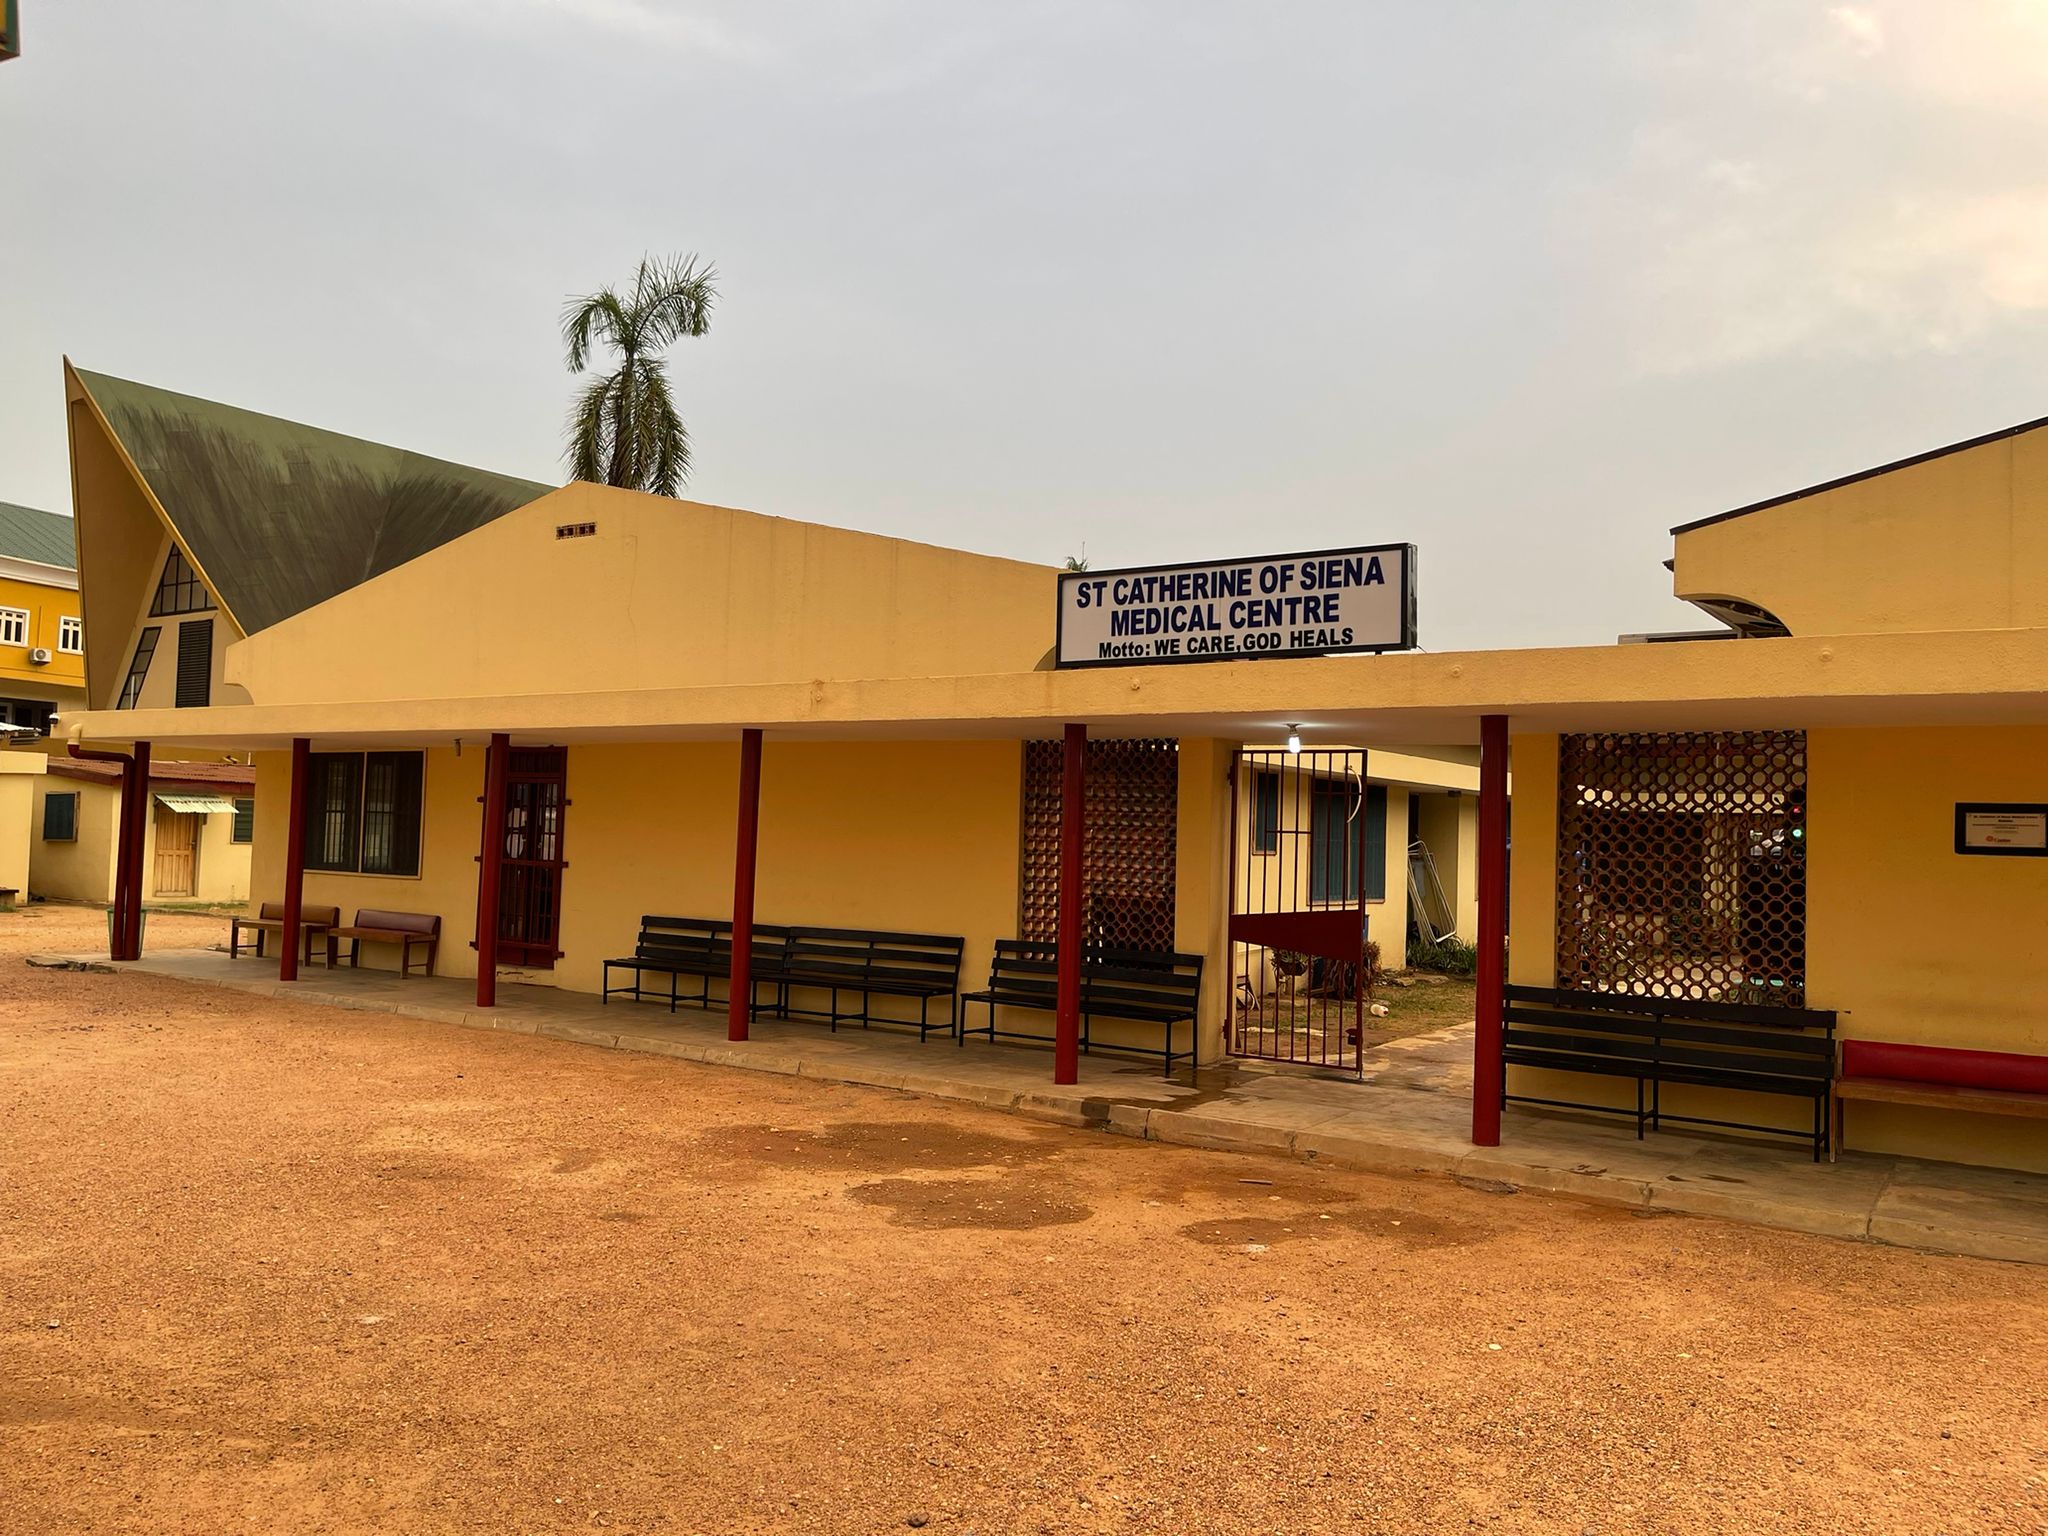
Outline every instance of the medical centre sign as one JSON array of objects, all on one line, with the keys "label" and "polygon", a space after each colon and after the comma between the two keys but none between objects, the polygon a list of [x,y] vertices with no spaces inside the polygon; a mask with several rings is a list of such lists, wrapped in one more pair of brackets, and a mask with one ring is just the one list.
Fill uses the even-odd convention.
[{"label": "medical centre sign", "polygon": [[1117,571],[1064,573],[1059,584],[1057,666],[1064,667],[1128,665],[1369,652],[1412,648],[1415,644],[1414,545],[1385,545],[1302,554]]}]

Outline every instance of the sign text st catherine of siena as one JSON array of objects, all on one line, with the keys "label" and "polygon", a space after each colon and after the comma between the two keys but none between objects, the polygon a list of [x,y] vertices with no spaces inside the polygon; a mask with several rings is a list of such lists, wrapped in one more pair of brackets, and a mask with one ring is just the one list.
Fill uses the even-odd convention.
[{"label": "sign text st catherine of siena", "polygon": [[1060,667],[1127,665],[1366,652],[1413,648],[1415,642],[1415,546],[1399,544],[1173,566],[1065,573],[1060,577],[1057,662]]}]

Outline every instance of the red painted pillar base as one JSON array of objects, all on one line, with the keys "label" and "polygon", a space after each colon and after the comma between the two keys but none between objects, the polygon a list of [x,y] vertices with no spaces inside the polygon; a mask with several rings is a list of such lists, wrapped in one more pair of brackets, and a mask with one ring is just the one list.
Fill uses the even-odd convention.
[{"label": "red painted pillar base", "polygon": [[490,738],[486,759],[480,838],[478,906],[476,935],[477,967],[476,1006],[495,1007],[503,858],[506,840],[506,785],[509,766],[509,734],[495,732]]},{"label": "red painted pillar base", "polygon": [[145,867],[145,853],[153,805],[149,787],[152,750],[148,741],[134,743],[131,773],[134,783],[132,842],[133,856],[129,865],[129,883],[126,895],[127,933],[124,958],[132,962],[141,958],[145,925],[143,912]]},{"label": "red painted pillar base", "polygon": [[1080,1024],[1080,981],[1083,945],[1084,866],[1086,725],[1069,723],[1065,727],[1063,749],[1061,856],[1058,898],[1057,958],[1057,1001],[1053,1080],[1056,1086],[1077,1084]]},{"label": "red painted pillar base", "polygon": [[305,814],[309,783],[309,739],[299,738],[292,742],[283,906],[283,927],[280,935],[279,980],[287,982],[297,981],[302,941],[303,883],[305,860]]},{"label": "red painted pillar base", "polygon": [[1476,1012],[1472,1142],[1486,1147],[1499,1146],[1504,1072],[1501,1056],[1503,990],[1505,981],[1508,838],[1508,719],[1502,715],[1483,716],[1478,821]]},{"label": "red painted pillar base", "polygon": [[728,1014],[728,1040],[736,1042],[747,1041],[754,990],[751,963],[751,941],[754,922],[762,741],[760,729],[748,728],[742,733],[737,829],[733,919]]}]

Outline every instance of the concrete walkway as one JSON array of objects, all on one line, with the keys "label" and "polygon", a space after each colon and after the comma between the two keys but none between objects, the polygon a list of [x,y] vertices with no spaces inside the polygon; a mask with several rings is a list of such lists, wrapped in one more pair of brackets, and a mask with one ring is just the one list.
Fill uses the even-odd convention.
[{"label": "concrete walkway", "polygon": [[[1272,1154],[1383,1172],[1437,1174],[1627,1206],[1718,1217],[1811,1233],[1997,1259],[2048,1263],[2048,1177],[1863,1154],[1815,1165],[1797,1145],[1661,1132],[1641,1141],[1622,1123],[1510,1108],[1499,1149],[1470,1146],[1470,1026],[1388,1044],[1370,1054],[1366,1080],[1236,1064],[1166,1080],[1154,1069],[1104,1056],[1083,1057],[1078,1086],[1052,1086],[1048,1051],[902,1034],[763,1020],[744,1044],[726,1042],[724,1014],[614,1001],[543,987],[501,984],[496,1009],[475,1008],[472,982],[313,966],[293,985],[276,981],[274,963],[190,949],[152,954],[126,969],[308,1002],[669,1056],[695,1062],[911,1092],[1177,1144]],[[53,957],[54,962],[107,964],[99,956]]]}]

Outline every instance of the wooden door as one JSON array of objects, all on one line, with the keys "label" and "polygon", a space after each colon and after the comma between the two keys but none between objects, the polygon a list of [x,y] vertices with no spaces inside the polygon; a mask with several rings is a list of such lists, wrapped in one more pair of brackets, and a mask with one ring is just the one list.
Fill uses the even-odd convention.
[{"label": "wooden door", "polygon": [[160,897],[190,897],[194,892],[198,816],[194,814],[175,812],[159,804],[156,810],[155,860],[155,894]]}]

